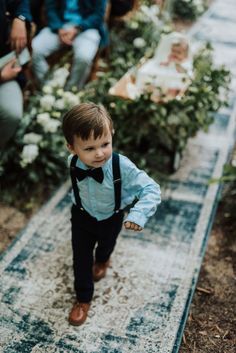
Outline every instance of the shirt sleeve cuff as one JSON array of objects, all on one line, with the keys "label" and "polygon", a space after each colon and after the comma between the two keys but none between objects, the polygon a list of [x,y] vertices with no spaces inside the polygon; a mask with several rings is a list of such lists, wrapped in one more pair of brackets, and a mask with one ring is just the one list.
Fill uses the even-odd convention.
[{"label": "shirt sleeve cuff", "polygon": [[138,225],[143,228],[144,228],[145,225],[147,221],[147,217],[146,217],[143,215],[139,213],[134,212],[130,212],[125,219],[124,222],[132,222]]}]

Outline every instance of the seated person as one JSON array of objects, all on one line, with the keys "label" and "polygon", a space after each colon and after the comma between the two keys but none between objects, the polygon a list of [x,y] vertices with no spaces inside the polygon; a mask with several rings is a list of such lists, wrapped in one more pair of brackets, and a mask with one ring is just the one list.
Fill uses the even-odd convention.
[{"label": "seated person", "polygon": [[178,41],[172,43],[171,46],[171,50],[166,61],[160,63],[161,66],[169,66],[173,65],[177,72],[178,72],[182,73],[187,71],[184,66],[186,60],[188,59],[189,47],[188,43],[184,40],[176,40]]},{"label": "seated person", "polygon": [[[4,64],[0,67],[0,150],[4,147],[7,141],[12,137],[23,114],[23,98],[21,89],[19,84],[17,81],[18,76],[21,71],[21,67],[16,63],[16,59],[13,58],[8,62]],[[26,23],[32,19],[30,14],[28,0],[22,0],[20,1],[0,1],[0,59],[2,59],[14,49],[18,54],[27,46],[27,32]]]},{"label": "seated person", "polygon": [[32,20],[35,25],[36,25],[36,29],[35,30],[37,34],[43,27],[44,23],[44,16],[43,12],[44,4],[44,0],[30,0],[30,8],[32,16]]},{"label": "seated person", "polygon": [[108,40],[108,34],[105,26],[104,19],[106,8],[106,0],[101,0],[97,1],[91,0],[69,0],[65,1],[61,0],[45,0],[45,12],[47,16],[47,27],[41,30],[39,34],[33,39],[32,44],[33,52],[32,65],[34,73],[40,85],[43,84],[49,70],[49,66],[46,60],[48,56],[59,49],[64,46],[72,47],[74,56],[70,76],[65,89],[70,89],[75,85],[78,89],[82,88],[88,78],[94,58],[100,45],[106,47]]},{"label": "seated person", "polygon": [[174,32],[162,37],[153,58],[144,61],[134,68],[129,70],[124,77],[115,84],[109,91],[110,94],[117,95],[125,98],[136,99],[144,92],[151,92],[151,99],[156,102],[172,99],[183,94],[191,81],[192,75],[192,62],[189,45],[186,37],[182,33]]},{"label": "seated person", "polygon": [[137,89],[140,93],[146,90],[153,91],[152,98],[155,101],[172,99],[179,95],[182,95],[190,83],[192,75],[192,57],[191,59],[189,44],[187,38],[182,33],[174,32],[162,37],[153,58],[144,63],[137,71],[136,82]]}]

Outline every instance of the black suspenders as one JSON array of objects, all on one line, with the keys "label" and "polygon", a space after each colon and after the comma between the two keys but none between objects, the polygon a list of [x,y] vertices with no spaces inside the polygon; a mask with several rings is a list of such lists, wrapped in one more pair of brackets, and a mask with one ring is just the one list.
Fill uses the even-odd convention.
[{"label": "black suspenders", "polygon": [[114,187],[115,201],[115,205],[114,212],[118,213],[120,209],[121,201],[121,182],[120,167],[119,154],[113,152],[112,159],[113,178]]},{"label": "black suspenders", "polygon": [[[120,171],[119,154],[113,152],[112,156],[112,160],[113,178],[114,187],[115,205],[114,212],[117,213],[120,211],[121,199],[121,178]],[[72,184],[72,188],[73,188],[76,205],[81,209],[79,210],[84,210],[82,206],[78,188],[75,170],[78,157],[79,156],[75,155],[72,158],[70,166],[70,173]]]},{"label": "black suspenders", "polygon": [[76,174],[75,170],[76,168],[76,164],[78,157],[77,155],[74,155],[72,158],[70,166],[70,173],[72,185],[73,190],[76,204],[80,209],[80,210],[84,210],[82,206],[81,201],[79,194],[79,190],[77,184]]}]

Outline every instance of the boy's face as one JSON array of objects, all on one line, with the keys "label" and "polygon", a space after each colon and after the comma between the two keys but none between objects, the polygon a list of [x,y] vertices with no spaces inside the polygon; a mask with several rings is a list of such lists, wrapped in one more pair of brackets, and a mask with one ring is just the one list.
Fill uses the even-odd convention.
[{"label": "boy's face", "polygon": [[74,141],[73,145],[68,145],[69,150],[74,154],[78,155],[79,159],[86,165],[89,167],[96,168],[103,166],[107,160],[111,157],[112,151],[112,135],[109,129],[100,137],[95,140],[92,133],[88,140],[82,140],[79,136],[74,136]]}]

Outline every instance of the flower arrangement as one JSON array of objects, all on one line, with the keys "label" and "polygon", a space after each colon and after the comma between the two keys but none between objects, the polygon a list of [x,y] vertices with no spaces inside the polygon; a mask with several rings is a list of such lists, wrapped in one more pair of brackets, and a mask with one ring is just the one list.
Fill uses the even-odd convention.
[{"label": "flower arrangement", "polygon": [[[74,105],[84,101],[92,101],[103,104],[109,110],[114,121],[116,131],[114,140],[116,149],[126,154],[142,168],[144,167],[151,172],[154,177],[157,171],[170,172],[173,168],[176,152],[181,153],[185,146],[189,137],[193,136],[200,129],[206,130],[213,120],[212,113],[225,103],[223,96],[219,92],[228,86],[229,74],[224,68],[215,68],[211,57],[212,53],[209,47],[202,50],[194,59],[194,79],[184,97],[160,104],[156,104],[150,100],[150,94],[147,92],[134,101],[121,99],[108,94],[109,88],[129,70],[136,65],[141,58],[148,58],[152,56],[157,46],[161,32],[167,33],[171,30],[169,26],[159,22],[157,15],[157,7],[148,8],[142,7],[127,21],[122,21],[113,26],[110,34],[111,42],[109,64],[102,59],[100,61],[97,79],[88,83],[82,91],[65,92],[63,88],[69,73],[68,59],[63,58],[42,90],[30,98],[26,112],[17,131],[15,138],[8,145],[2,154],[0,162],[0,172],[1,194],[5,199],[11,196],[15,200],[17,193],[21,195],[37,187],[46,187],[50,189],[56,186],[64,180],[68,174],[66,170],[67,152],[61,130],[61,118],[66,111]],[[15,192],[9,192],[13,187]]]},{"label": "flower arrangement", "polygon": [[[41,92],[31,98],[26,112],[15,135],[14,140],[9,142],[2,154],[0,165],[0,177],[2,190],[7,190],[14,185],[15,192],[24,193],[31,189],[33,184],[42,184],[50,188],[62,181],[65,177],[66,159],[67,153],[63,136],[60,130],[61,124],[61,116],[70,108],[74,105],[80,103],[79,93],[68,92],[63,89],[64,85],[69,74],[68,65],[54,70],[50,80],[46,83]],[[2,195],[6,197],[9,196],[8,192]]]},{"label": "flower arrangement", "polygon": [[114,139],[115,146],[120,152],[124,152],[142,168],[144,167],[153,175],[161,171],[167,173],[172,172],[175,167],[176,161],[176,155],[180,156],[189,138],[195,135],[199,129],[207,130],[209,126],[213,121],[213,112],[217,111],[221,106],[227,104],[226,95],[222,95],[222,89],[226,94],[230,78],[229,72],[223,67],[215,68],[213,62],[211,46],[206,46],[200,50],[194,58],[193,69],[194,67],[194,79],[183,96],[158,104],[154,103],[150,98],[151,93],[146,92],[134,100],[124,99],[107,94],[108,90],[114,84],[115,80],[111,72],[105,73],[100,77],[99,86],[97,87],[95,82],[89,83],[81,95],[81,101],[92,100],[103,103],[109,110],[114,121],[116,133]]},{"label": "flower arrangement", "polygon": [[172,16],[175,18],[179,18],[183,20],[188,20],[192,21],[196,19],[198,17],[206,10],[207,6],[207,2],[204,0],[174,0],[172,4]]}]

